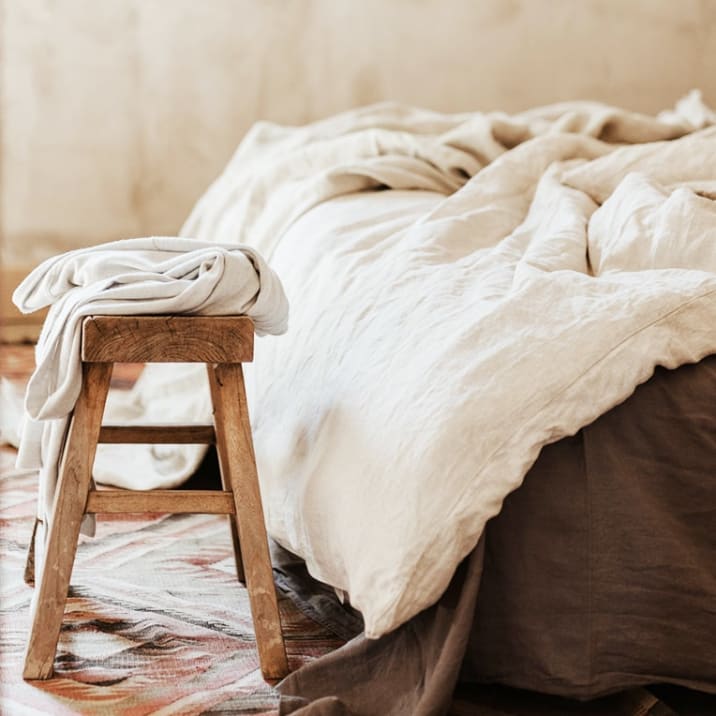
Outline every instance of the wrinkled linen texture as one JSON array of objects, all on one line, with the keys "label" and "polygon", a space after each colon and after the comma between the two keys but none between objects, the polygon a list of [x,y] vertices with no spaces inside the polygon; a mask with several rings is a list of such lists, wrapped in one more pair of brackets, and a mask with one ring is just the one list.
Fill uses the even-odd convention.
[{"label": "wrinkled linen texture", "polygon": [[[58,468],[70,416],[81,388],[81,368],[80,349],[82,320],[89,315],[182,314],[207,315],[247,314],[254,320],[258,334],[285,332],[289,306],[279,279],[254,249],[175,237],[156,237],[123,240],[69,252],[46,260],[30,273],[14,292],[13,301],[23,313],[51,306],[36,347],[36,365],[25,394],[25,418],[22,428],[17,462],[20,469],[39,469],[39,517],[47,521],[51,510]],[[121,470],[122,486],[133,489],[152,489],[158,482],[169,487],[181,483],[195,466],[172,451],[154,450],[152,460],[145,459],[152,451],[129,451],[123,446],[123,458],[110,454],[114,474]],[[190,409],[204,415],[209,409],[205,394],[208,388],[199,382],[198,397],[192,401],[188,384],[185,389]],[[134,417],[130,405],[107,410],[110,417],[125,419]],[[165,420],[172,415],[171,408],[167,414],[155,413],[156,418]],[[85,521],[85,531],[91,531],[92,520]],[[172,404],[182,396],[171,396]],[[146,418],[142,410],[138,417]]]},{"label": "wrinkled linen texture", "polygon": [[[391,104],[365,107],[296,130],[260,123],[248,134],[226,169],[198,203],[181,233],[202,239],[251,245],[265,256],[280,276],[292,305],[291,327],[280,340],[261,340],[247,377],[256,452],[268,531],[284,547],[304,558],[311,574],[347,595],[364,617],[367,637],[383,636],[439,599],[460,561],[476,546],[487,520],[498,513],[506,496],[518,487],[543,446],[573,433],[628,397],[660,364],[671,369],[716,352],[716,252],[713,205],[716,158],[714,115],[694,93],[656,119],[595,103],[566,103],[513,115],[476,113],[448,116]],[[184,419],[181,393],[196,393],[191,372],[182,369],[173,385],[170,371],[146,370],[130,400],[137,412],[150,411],[155,396],[172,395],[163,405],[177,419]],[[361,214],[359,193],[383,190],[387,207],[379,223]],[[121,481],[110,461],[98,455],[97,477],[111,483]],[[350,226],[330,218],[342,202],[355,208]]]},{"label": "wrinkled linen texture", "polygon": [[[673,368],[716,351],[716,244],[704,234],[715,226],[713,199],[716,135],[712,114],[691,96],[662,118],[651,118],[592,103],[558,105],[513,116],[476,114],[447,117],[390,104],[364,109],[296,130],[257,125],[190,217],[185,231],[196,236],[250,242],[271,259],[295,308],[287,337],[260,345],[251,376],[254,436],[269,531],[283,546],[305,558],[312,575],[345,592],[364,617],[367,636],[381,636],[437,600],[459,562],[475,546],[487,520],[498,512],[505,496],[517,487],[543,445],[571,434],[623,400],[661,364]],[[385,188],[414,190],[417,207],[376,225],[357,216],[349,229],[323,233],[319,203],[356,191]],[[674,242],[690,248],[674,266]],[[698,206],[698,221],[689,226],[692,206]],[[634,240],[634,226],[644,225],[640,241]]]}]

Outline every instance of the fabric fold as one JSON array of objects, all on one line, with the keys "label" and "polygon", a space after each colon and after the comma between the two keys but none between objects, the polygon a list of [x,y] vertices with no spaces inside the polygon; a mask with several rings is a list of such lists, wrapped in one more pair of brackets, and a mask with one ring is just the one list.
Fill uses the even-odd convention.
[{"label": "fabric fold", "polygon": [[[81,386],[80,342],[82,320],[89,315],[187,314],[194,315],[247,315],[252,317],[258,334],[281,334],[287,329],[288,303],[280,281],[258,252],[247,246],[227,245],[179,237],[151,237],[118,241],[69,252],[48,259],[31,272],[15,290],[12,300],[23,313],[51,306],[35,350],[36,366],[27,386],[25,401],[26,416],[22,427],[18,457],[18,468],[40,470],[40,518],[47,519],[51,506],[59,460],[69,418]],[[128,479],[133,489],[143,489],[142,474],[135,474]],[[178,469],[183,480],[189,476],[185,464]],[[176,459],[172,470],[177,471]]]},{"label": "fabric fold", "polygon": [[377,706],[383,716],[426,716],[448,713],[468,641],[479,588],[484,556],[484,545],[483,540],[457,569],[449,586],[438,603],[378,641],[359,635],[339,649],[291,674],[279,684],[281,716],[289,714],[319,716],[375,716]]}]

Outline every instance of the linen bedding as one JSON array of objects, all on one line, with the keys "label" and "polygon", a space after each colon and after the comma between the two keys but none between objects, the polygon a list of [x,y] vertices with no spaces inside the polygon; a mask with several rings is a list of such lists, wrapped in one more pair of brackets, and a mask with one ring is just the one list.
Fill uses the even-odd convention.
[{"label": "linen bedding", "polygon": [[[197,205],[181,233],[206,240],[248,244],[268,258],[282,280],[292,308],[287,336],[259,340],[249,382],[255,443],[268,530],[284,546],[304,559],[311,573],[347,597],[363,615],[367,638],[381,637],[408,623],[441,597],[461,561],[475,549],[487,523],[519,485],[544,446],[575,433],[624,400],[661,365],[672,369],[716,353],[716,132],[713,113],[694,94],[657,119],[591,103],[567,103],[509,117],[501,113],[448,116],[387,104],[358,110],[296,130],[260,123],[247,137],[224,172]],[[147,371],[130,401],[134,413],[151,412],[155,396],[172,396],[182,383],[165,372]],[[98,455],[96,478],[121,485],[109,458]],[[192,372],[175,378],[196,390]],[[183,447],[188,468],[199,455]]]}]

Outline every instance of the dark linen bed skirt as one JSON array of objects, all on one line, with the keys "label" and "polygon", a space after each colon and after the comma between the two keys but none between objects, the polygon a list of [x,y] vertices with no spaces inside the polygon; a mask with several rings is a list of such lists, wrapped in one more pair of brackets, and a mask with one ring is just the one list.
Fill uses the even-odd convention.
[{"label": "dark linen bed skirt", "polygon": [[[716,355],[672,371],[660,368],[632,396],[574,436],[545,447],[520,488],[508,497],[499,516],[490,521],[476,550],[460,565],[441,601],[389,635],[373,642],[358,635],[342,648],[293,673],[280,685],[282,714],[388,716],[448,713],[456,683],[491,683],[584,700],[652,683],[670,683],[716,693]],[[356,629],[355,615],[347,615],[343,629]],[[340,621],[340,609],[324,616]]]}]

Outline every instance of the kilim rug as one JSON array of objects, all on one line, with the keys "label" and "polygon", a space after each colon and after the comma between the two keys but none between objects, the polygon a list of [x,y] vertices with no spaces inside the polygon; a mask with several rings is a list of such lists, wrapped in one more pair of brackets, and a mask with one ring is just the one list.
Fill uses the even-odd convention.
[{"label": "kilim rug", "polygon": [[[45,682],[23,683],[21,676],[32,591],[22,580],[26,548],[35,508],[35,477],[10,473],[7,453],[3,453],[3,475],[0,479],[0,713],[5,714],[201,714],[275,714],[278,698],[260,674],[246,590],[236,580],[226,517],[205,515],[158,516],[145,521],[113,516],[98,519],[97,536],[80,543],[55,664],[55,678]],[[296,610],[292,603],[280,594],[281,616],[292,669],[340,645],[336,638]]]},{"label": "kilim rug", "polygon": [[[36,507],[36,477],[14,472],[14,450],[0,449],[0,713],[4,716],[31,714],[83,714],[141,716],[147,714],[276,714],[278,697],[260,675],[247,593],[235,576],[227,517],[206,515],[152,516],[148,519],[119,515],[98,516],[96,537],[80,542],[55,663],[55,678],[44,682],[25,683],[21,677],[32,589],[23,583],[25,555]],[[291,669],[339,646],[343,642],[299,612],[285,596],[278,594]],[[27,350],[4,348],[3,375],[18,378],[26,371],[16,362],[29,355]],[[119,374],[117,384],[132,382]]]}]

